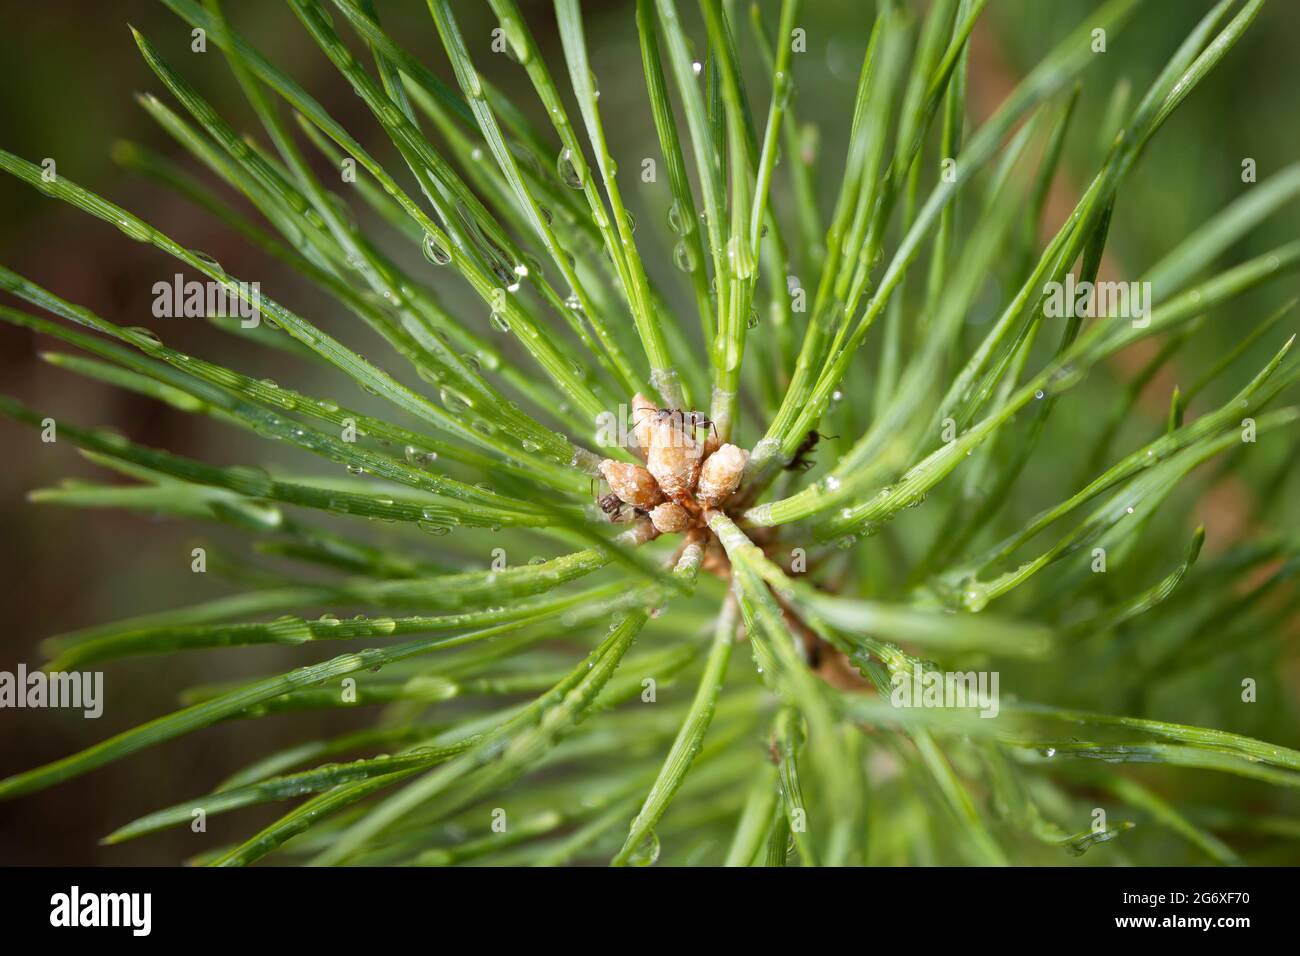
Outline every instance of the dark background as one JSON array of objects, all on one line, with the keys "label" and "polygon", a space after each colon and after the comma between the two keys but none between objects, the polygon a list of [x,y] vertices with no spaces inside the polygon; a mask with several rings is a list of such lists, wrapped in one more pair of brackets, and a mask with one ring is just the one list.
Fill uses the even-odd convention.
[{"label": "dark background", "polygon": [[[143,89],[168,98],[138,54],[126,24],[138,27],[223,114],[250,131],[255,124],[219,52],[190,53],[188,27],[157,2],[4,1],[0,3],[0,146],[35,162],[54,156],[60,173],[128,207],[182,242],[217,257],[233,275],[257,274],[268,293],[316,321],[331,322],[329,301],[178,200],[120,171],[108,156],[115,138],[134,139],[181,159],[180,152],[131,98]],[[70,476],[103,478],[67,444],[45,445],[29,430],[0,419],[0,613],[0,670],[41,663],[37,642],[55,633],[215,596],[230,587],[215,576],[190,574],[190,547],[210,530],[118,512],[87,512],[26,503],[25,494]],[[1260,180],[1300,156],[1299,3],[1274,0],[1215,74],[1169,122],[1120,196],[1109,253],[1126,271],[1143,268],[1241,191],[1241,158],[1256,158]],[[114,848],[100,848],[96,839],[137,815],[200,793],[249,760],[284,746],[327,719],[346,727],[347,717],[308,714],[215,728],[154,748],[43,793],[0,805],[0,864],[172,863],[195,852],[194,836],[182,828]],[[8,177],[0,177],[0,262],[123,325],[152,325],[167,342],[259,376],[272,374],[272,359],[203,324],[150,317],[151,284],[176,270],[164,255]],[[63,420],[113,426],[140,442],[221,464],[280,460],[253,436],[54,369],[37,356],[52,343],[0,326],[0,390]],[[95,722],[61,711],[0,711],[0,777],[44,763],[171,709],[181,687],[247,676],[288,657],[281,649],[255,649],[236,658],[218,652],[123,661],[108,668],[106,716]],[[809,51],[796,65],[800,118],[821,123],[823,181],[838,176],[856,74],[870,21],[870,3],[807,0],[799,23],[808,31]],[[1066,184],[1052,206],[1058,219],[1090,172],[1093,149],[1079,142],[1094,132],[1114,78],[1131,77],[1135,100],[1209,2],[1149,0],[1089,72],[1065,166]],[[1084,0],[992,0],[975,36],[970,78],[972,113],[985,116],[1023,73],[1093,4]],[[629,162],[659,154],[648,117],[630,2],[586,2],[588,37],[613,150]],[[225,8],[236,27],[384,158],[382,134],[286,6],[264,0],[229,0]],[[445,59],[422,0],[378,4],[396,38],[446,77]],[[1244,332],[1230,321],[1211,325],[1180,361],[1177,373],[1192,378]],[[1229,253],[1236,262],[1297,234],[1293,207]],[[203,846],[245,833],[277,812],[273,806],[212,818]],[[459,3],[461,25],[476,58],[486,59],[491,26],[484,3]],[[1213,504],[1211,547],[1222,547],[1251,491],[1249,474],[1231,499]],[[522,4],[558,77],[564,76],[549,3]],[[502,64],[493,81],[517,93],[522,72]],[[738,25],[741,48],[749,41],[748,25]],[[1149,408],[1161,415],[1167,390]],[[634,210],[652,200],[633,195]]]}]

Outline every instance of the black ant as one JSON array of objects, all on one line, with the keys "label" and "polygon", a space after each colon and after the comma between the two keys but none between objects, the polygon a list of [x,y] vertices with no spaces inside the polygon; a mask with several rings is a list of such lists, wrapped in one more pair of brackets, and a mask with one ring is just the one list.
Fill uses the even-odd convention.
[{"label": "black ant", "polygon": [[784,467],[788,471],[797,469],[805,472],[811,469],[815,464],[809,456],[820,440],[824,438],[835,439],[840,436],[823,435],[815,430],[810,430],[798,447],[793,457]]},{"label": "black ant", "polygon": [[[611,523],[620,521],[624,514],[623,509],[628,506],[612,491],[596,499],[598,506]],[[633,513],[638,515],[644,513],[641,509],[633,507]],[[595,497],[594,479],[592,493]]]},{"label": "black ant", "polygon": [[[689,424],[691,432],[704,427],[709,427],[715,440],[717,436],[716,424],[702,412],[698,411],[687,412],[681,409],[658,408],[653,411],[657,421],[670,420],[684,431]],[[643,413],[651,410],[642,408]],[[638,420],[635,424],[639,425],[642,421]]]}]

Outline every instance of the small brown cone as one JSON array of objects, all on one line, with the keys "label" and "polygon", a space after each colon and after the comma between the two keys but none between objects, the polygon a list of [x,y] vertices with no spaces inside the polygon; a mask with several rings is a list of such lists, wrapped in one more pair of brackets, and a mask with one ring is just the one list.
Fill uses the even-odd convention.
[{"label": "small brown cone", "polygon": [[683,432],[672,416],[654,420],[651,429],[647,467],[669,499],[678,499],[690,495],[700,468],[701,448],[695,440]]},{"label": "small brown cone", "polygon": [[650,518],[656,530],[663,534],[676,533],[686,530],[690,524],[690,517],[683,507],[673,502],[665,502],[656,506],[650,513]]},{"label": "small brown cone", "polygon": [[605,459],[600,464],[599,468],[614,494],[623,501],[636,507],[648,510],[663,500],[663,494],[653,475],[645,468],[634,464]]},{"label": "small brown cone", "polygon": [[722,445],[704,461],[699,478],[696,499],[706,507],[716,507],[729,498],[739,485],[748,457],[748,453],[736,446],[728,443]]}]

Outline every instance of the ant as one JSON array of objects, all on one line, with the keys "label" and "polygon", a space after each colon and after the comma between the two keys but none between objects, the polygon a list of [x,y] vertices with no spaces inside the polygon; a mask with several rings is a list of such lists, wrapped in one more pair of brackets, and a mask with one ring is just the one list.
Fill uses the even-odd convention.
[{"label": "ant", "polygon": [[[614,493],[610,492],[596,499],[598,506],[611,523],[620,521],[624,513],[623,509],[628,505]],[[638,514],[643,513],[641,509],[633,507],[633,513]],[[593,480],[592,494],[594,498],[595,493]]]},{"label": "ant", "polygon": [[[671,420],[684,430],[689,426],[691,432],[704,427],[708,427],[712,430],[713,438],[717,438],[716,424],[702,412],[698,411],[687,412],[681,409],[659,408],[653,411],[657,421]],[[642,409],[644,413],[650,409]],[[635,424],[640,425],[639,419]]]},{"label": "ant", "polygon": [[815,430],[810,430],[798,447],[794,456],[785,466],[785,470],[789,471],[797,469],[804,472],[812,468],[814,464],[809,455],[822,438],[836,439],[840,436],[823,435]]},{"label": "ant", "polygon": [[624,503],[615,493],[611,492],[598,499],[598,505],[602,511],[608,516],[610,521],[617,521],[620,515]]}]

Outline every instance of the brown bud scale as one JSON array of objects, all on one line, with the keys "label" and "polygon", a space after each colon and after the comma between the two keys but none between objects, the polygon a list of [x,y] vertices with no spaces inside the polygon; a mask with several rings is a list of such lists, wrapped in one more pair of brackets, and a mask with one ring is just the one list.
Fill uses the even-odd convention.
[{"label": "brown bud scale", "polygon": [[663,502],[650,511],[650,518],[657,531],[665,534],[682,532],[690,526],[690,517],[684,508],[673,502]]},{"label": "brown bud scale", "polygon": [[749,454],[735,445],[727,443],[722,445],[704,461],[699,478],[696,497],[699,502],[707,507],[716,507],[730,497],[739,485]]},{"label": "brown bud scale", "polygon": [[655,418],[651,426],[650,443],[647,461],[647,467],[658,483],[665,495],[674,500],[689,496],[694,486],[700,467],[701,449],[697,442],[683,431],[670,417]]},{"label": "brown bud scale", "polygon": [[606,459],[600,463],[599,468],[613,492],[623,501],[636,507],[648,510],[663,500],[663,494],[653,475],[646,468],[633,464]]}]

